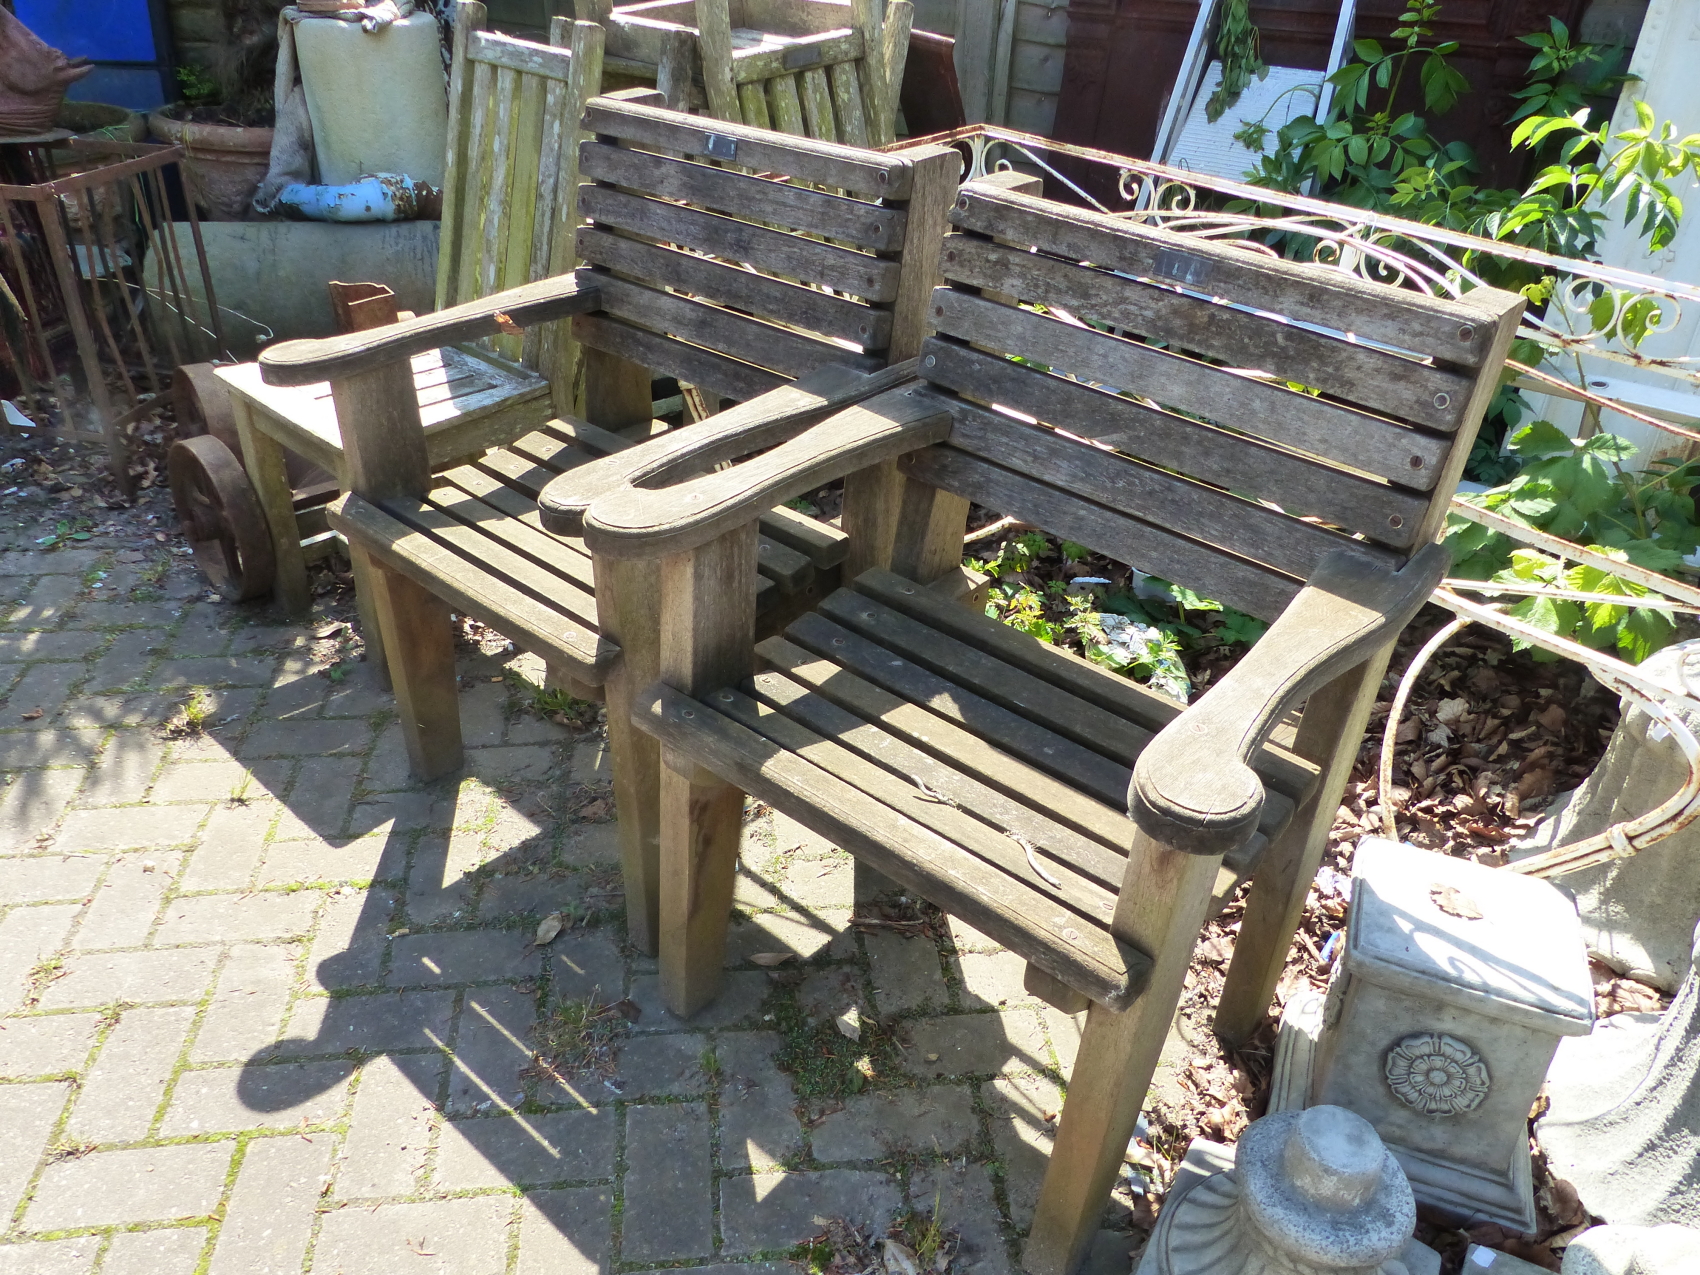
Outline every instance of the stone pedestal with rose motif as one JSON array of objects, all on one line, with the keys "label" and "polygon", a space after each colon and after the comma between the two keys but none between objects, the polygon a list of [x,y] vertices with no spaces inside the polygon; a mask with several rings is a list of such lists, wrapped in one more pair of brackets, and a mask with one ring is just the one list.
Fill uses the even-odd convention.
[{"label": "stone pedestal with rose motif", "polygon": [[1562,1037],[1587,1035],[1593,1024],[1592,986],[1576,908],[1567,896],[1546,882],[1389,841],[1367,838],[1357,849],[1345,943],[1326,997],[1298,997],[1288,1003],[1278,1043],[1271,1112],[1326,1104],[1344,1107],[1368,1120],[1404,1168],[1417,1199],[1468,1220],[1490,1220],[1528,1232],[1534,1225],[1527,1117]]}]

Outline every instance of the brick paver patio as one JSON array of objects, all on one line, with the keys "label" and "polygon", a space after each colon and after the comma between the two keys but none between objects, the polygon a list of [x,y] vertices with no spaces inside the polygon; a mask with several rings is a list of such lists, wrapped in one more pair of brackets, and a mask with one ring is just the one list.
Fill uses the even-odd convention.
[{"label": "brick paver patio", "polygon": [[[533,1274],[687,1266],[772,1272],[830,1216],[877,1228],[907,1204],[939,1209],[965,1240],[953,1271],[1011,1272],[1031,1211],[1079,1024],[1023,995],[1021,961],[960,927],[945,941],[853,927],[850,859],[771,812],[751,817],[725,994],[688,1025],[660,1008],[653,963],[623,948],[614,825],[606,819],[607,762],[598,741],[521,710],[498,657],[467,650],[463,698],[470,777],[425,788],[410,784],[390,705],[364,663],[324,672],[328,625],[269,626],[261,613],[209,601],[184,560],[145,540],[43,551],[19,531],[0,559],[0,1275]],[[892,1051],[870,1087],[839,1099],[803,1098],[776,1062],[786,1044],[853,1008]],[[607,1069],[557,1083],[532,1068],[534,1022],[590,995],[641,1009]],[[541,918],[559,910],[578,921],[541,950],[529,943]],[[1126,1272],[1129,1236],[1101,1244],[1095,1265]],[[189,703],[201,732],[162,731]]]}]

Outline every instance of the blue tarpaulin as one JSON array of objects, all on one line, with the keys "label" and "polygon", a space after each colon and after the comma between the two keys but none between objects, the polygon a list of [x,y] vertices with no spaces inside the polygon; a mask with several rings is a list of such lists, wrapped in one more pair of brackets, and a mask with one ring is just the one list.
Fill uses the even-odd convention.
[{"label": "blue tarpaulin", "polygon": [[167,78],[170,60],[169,33],[162,0],[15,0],[14,10],[18,18],[38,36],[70,57],[85,57],[97,62],[99,69],[72,87],[69,96],[77,100],[106,102],[140,110],[150,109],[177,95]]}]

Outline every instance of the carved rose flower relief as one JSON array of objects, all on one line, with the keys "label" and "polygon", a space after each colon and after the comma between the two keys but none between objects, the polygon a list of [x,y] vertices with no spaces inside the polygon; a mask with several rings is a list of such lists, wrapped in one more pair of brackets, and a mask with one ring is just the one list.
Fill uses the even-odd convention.
[{"label": "carved rose flower relief", "polygon": [[1487,1065],[1469,1045],[1448,1035],[1433,1032],[1408,1035],[1389,1050],[1385,1062],[1385,1075],[1392,1092],[1414,1110],[1430,1115],[1459,1115],[1474,1110],[1485,1099],[1491,1085]]}]

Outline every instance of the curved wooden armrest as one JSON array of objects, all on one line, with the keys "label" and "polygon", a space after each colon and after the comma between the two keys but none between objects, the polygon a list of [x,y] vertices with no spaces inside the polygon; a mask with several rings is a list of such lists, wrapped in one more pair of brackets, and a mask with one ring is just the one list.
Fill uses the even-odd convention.
[{"label": "curved wooden armrest", "polygon": [[623,487],[594,501],[584,519],[584,538],[591,551],[615,558],[664,557],[687,552],[744,523],[755,520],[764,511],[834,479],[949,437],[952,400],[921,384],[913,384],[840,411],[771,450],[731,468],[705,474],[672,486],[653,489]]},{"label": "curved wooden armrest", "polygon": [[793,382],[726,410],[701,423],[673,431],[563,473],[546,484],[538,499],[543,527],[560,535],[583,535],[585,514],[593,502],[626,487],[654,489],[708,472],[723,461],[735,460],[787,440],[832,412],[906,384],[915,378],[916,362],[911,359],[870,375],[839,365],[825,366]]},{"label": "curved wooden armrest", "polygon": [[1294,705],[1395,638],[1437,586],[1450,563],[1450,553],[1437,544],[1425,545],[1396,573],[1341,551],[1330,553],[1267,633],[1222,680],[1156,736],[1139,756],[1128,791],[1129,814],[1143,831],[1167,845],[1198,854],[1220,854],[1235,847],[1254,829],[1263,801],[1262,783],[1247,764],[1278,721]]},{"label": "curved wooden armrest", "polygon": [[382,327],[322,339],[285,341],[264,350],[259,357],[262,381],[270,385],[289,386],[311,384],[368,371],[421,352],[529,326],[600,308],[600,292],[581,270],[513,288],[440,311]]}]

